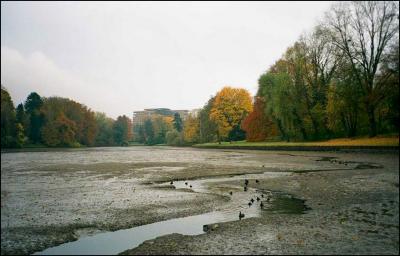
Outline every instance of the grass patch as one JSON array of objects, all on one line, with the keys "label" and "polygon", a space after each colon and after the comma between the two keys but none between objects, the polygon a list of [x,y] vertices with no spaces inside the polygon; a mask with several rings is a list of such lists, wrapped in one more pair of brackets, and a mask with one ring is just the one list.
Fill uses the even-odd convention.
[{"label": "grass patch", "polygon": [[383,137],[378,136],[371,138],[366,137],[362,138],[343,138],[333,139],[325,141],[301,142],[287,142],[283,141],[269,142],[258,142],[236,141],[231,143],[229,142],[215,143],[211,143],[197,144],[193,146],[198,147],[228,147],[232,146],[247,147],[263,147],[300,146],[317,146],[329,147],[352,146],[399,146],[399,136]]}]

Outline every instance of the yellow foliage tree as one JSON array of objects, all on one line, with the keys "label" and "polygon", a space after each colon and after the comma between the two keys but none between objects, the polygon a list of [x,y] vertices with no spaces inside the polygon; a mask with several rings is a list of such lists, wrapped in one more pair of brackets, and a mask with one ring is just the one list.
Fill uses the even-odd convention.
[{"label": "yellow foliage tree", "polygon": [[198,142],[199,136],[199,119],[191,115],[189,115],[185,121],[184,124],[183,134],[185,143],[186,142],[193,143]]},{"label": "yellow foliage tree", "polygon": [[240,123],[246,115],[252,111],[252,101],[250,93],[246,89],[240,88],[234,88],[227,86],[217,93],[215,100],[211,109],[210,114],[210,119],[216,123],[218,127],[218,136],[219,142],[222,138],[226,138],[231,130],[236,126],[240,125]]}]

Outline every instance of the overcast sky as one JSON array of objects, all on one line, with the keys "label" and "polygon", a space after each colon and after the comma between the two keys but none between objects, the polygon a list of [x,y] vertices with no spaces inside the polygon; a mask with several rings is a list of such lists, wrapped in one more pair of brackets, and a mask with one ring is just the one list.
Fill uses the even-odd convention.
[{"label": "overcast sky", "polygon": [[131,117],[133,111],[156,107],[164,107],[174,109],[192,109],[202,107],[210,97],[225,85],[247,88],[254,96],[257,90],[257,80],[262,73],[267,70],[302,33],[310,30],[332,3],[326,2],[155,2],[70,3],[66,2],[1,2],[1,84],[9,90],[15,105],[24,101],[30,92],[35,91],[44,97],[55,96],[67,97],[84,104],[95,111],[101,111],[114,118],[123,113]]}]

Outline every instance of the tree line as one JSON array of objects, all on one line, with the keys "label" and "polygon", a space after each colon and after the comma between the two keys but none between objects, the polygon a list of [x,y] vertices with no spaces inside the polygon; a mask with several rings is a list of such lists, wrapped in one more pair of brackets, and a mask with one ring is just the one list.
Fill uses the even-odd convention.
[{"label": "tree line", "polygon": [[1,90],[1,148],[18,147],[22,147],[32,145],[43,145],[53,147],[105,146],[122,145],[127,145],[132,137],[132,124],[130,119],[125,116],[120,116],[115,120],[108,117],[103,113],[94,112],[85,106],[70,99],[58,97],[53,97],[45,98],[34,92],[30,93],[24,103],[20,104],[15,108],[12,100],[7,90],[2,85]]},{"label": "tree line", "polygon": [[257,93],[253,99],[247,90],[240,88],[225,87],[211,97],[197,115],[189,115],[184,121],[177,112],[173,115],[154,115],[142,124],[132,127],[129,117],[121,116],[114,120],[101,113],[95,113],[83,105],[68,99],[56,97],[42,98],[34,92],[30,94],[24,104],[19,104],[15,110],[12,101],[6,90],[2,88],[1,95],[1,147],[19,146],[29,143],[43,143],[48,146],[75,146],[80,145],[93,146],[126,145],[130,140],[149,145],[161,144],[176,145],[187,145],[199,143],[242,140],[255,141],[263,141],[273,137],[288,141],[316,140],[364,135],[374,136],[378,134],[399,133],[399,2],[372,2],[340,2],[332,5],[321,22],[308,33],[304,34],[285,51],[282,56],[259,77]]},{"label": "tree line", "polygon": [[210,99],[205,107],[201,109],[197,115],[189,114],[183,121],[178,112],[171,116],[167,116],[154,114],[142,124],[134,125],[134,140],[148,145],[163,144],[179,146],[214,141],[237,140],[241,140],[245,139],[245,133],[240,127],[241,121],[252,111],[252,100],[249,92],[245,89],[228,87],[225,87]]},{"label": "tree line", "polygon": [[[246,90],[237,88],[225,87],[209,100],[197,116],[190,119],[184,124],[184,131],[181,136],[183,143],[187,144],[236,140],[263,141],[270,138],[277,138],[288,141],[317,140],[341,137],[368,136],[372,137],[380,134],[399,133],[399,7],[398,2],[387,1],[381,2],[367,1],[369,2],[340,2],[332,5],[321,22],[308,33],[303,34],[258,80],[258,90],[253,102]],[[178,135],[175,130],[174,138]]]},{"label": "tree line", "polygon": [[[262,104],[267,126],[272,122],[273,126],[270,131],[277,129],[282,139],[289,140],[311,140],[345,136],[350,137],[367,134],[372,137],[378,134],[394,132],[399,133],[399,40],[398,34],[399,24],[398,2],[342,2],[333,5],[324,18],[311,32],[300,37],[259,79],[259,86],[257,94],[256,104]],[[267,134],[263,130],[264,136],[259,136],[262,141]],[[254,128],[250,128],[249,133],[255,132]]]}]

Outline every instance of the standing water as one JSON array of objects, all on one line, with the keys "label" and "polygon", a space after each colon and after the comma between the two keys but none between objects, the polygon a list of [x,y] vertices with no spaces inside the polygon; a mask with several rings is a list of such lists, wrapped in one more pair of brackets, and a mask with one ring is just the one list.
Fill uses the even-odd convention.
[{"label": "standing water", "polygon": [[[113,232],[108,232],[82,238],[76,241],[67,243],[35,253],[33,255],[52,255],[73,254],[77,255],[88,254],[117,254],[129,249],[135,248],[145,241],[169,234],[178,233],[184,235],[198,235],[204,233],[203,226],[208,224],[226,222],[239,220],[239,211],[245,214],[245,218],[260,217],[262,210],[257,203],[249,207],[244,203],[247,198],[254,198],[261,193],[252,188],[247,192],[238,192],[234,193],[228,207],[220,211],[215,211],[199,215],[177,218]],[[287,213],[303,213],[304,207],[304,201],[292,197],[281,193],[275,193],[276,197],[269,203],[266,203],[264,210],[272,212]],[[190,183],[194,185],[192,191],[202,193],[209,192],[205,183],[238,179],[238,176],[227,178],[220,178],[197,180],[192,180],[186,185],[184,181],[177,181],[173,183],[177,189],[182,188],[188,188]],[[241,176],[240,179],[248,177],[254,177],[254,175]]]}]

